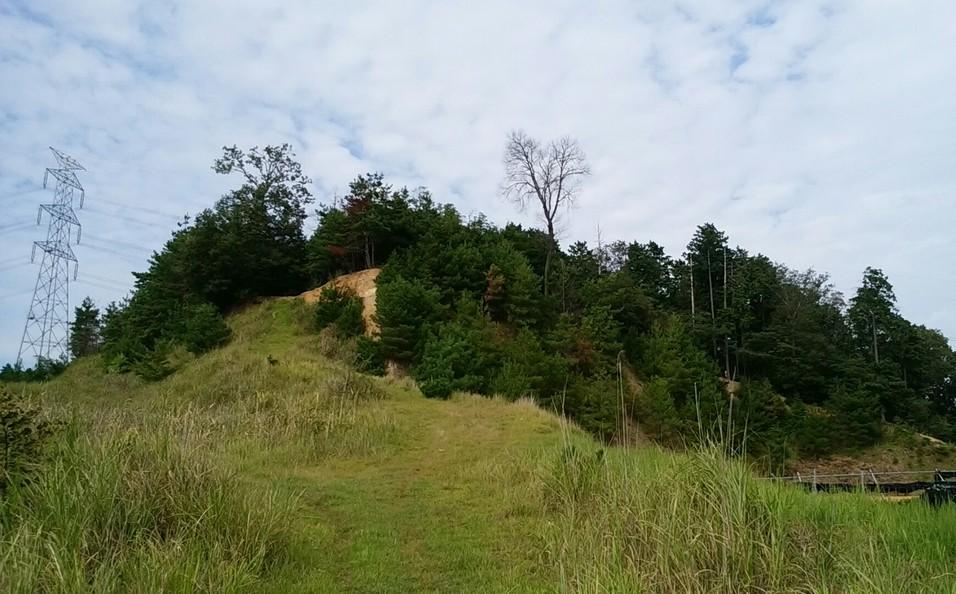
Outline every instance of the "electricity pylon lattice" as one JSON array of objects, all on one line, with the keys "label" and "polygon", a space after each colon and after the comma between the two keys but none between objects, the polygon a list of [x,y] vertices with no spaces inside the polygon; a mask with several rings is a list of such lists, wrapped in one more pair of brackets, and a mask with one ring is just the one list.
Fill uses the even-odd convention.
[{"label": "electricity pylon lattice", "polygon": [[70,243],[79,242],[81,227],[73,208],[74,199],[78,196],[78,207],[83,208],[84,190],[75,172],[86,170],[76,160],[50,146],[58,167],[45,169],[43,188],[47,187],[51,178],[55,181],[53,203],[41,205],[38,211],[37,224],[41,222],[44,213],[49,214],[49,220],[46,240],[33,243],[31,262],[35,261],[38,248],[42,253],[41,263],[17,358],[17,363],[22,364],[24,356],[32,356],[38,363],[44,360],[68,360],[70,324],[69,295],[70,269],[72,263],[74,281],[78,272],[78,262]]}]

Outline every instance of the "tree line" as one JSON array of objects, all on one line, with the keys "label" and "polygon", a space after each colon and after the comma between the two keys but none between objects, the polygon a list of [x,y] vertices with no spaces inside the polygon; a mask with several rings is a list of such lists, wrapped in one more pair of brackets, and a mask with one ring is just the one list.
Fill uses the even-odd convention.
[{"label": "tree line", "polygon": [[169,354],[179,346],[198,354],[228,341],[229,329],[222,318],[233,309],[263,297],[298,293],[344,273],[379,266],[376,339],[358,338],[363,326],[354,295],[329,291],[316,308],[318,326],[333,326],[341,337],[358,342],[359,366],[381,373],[387,360],[408,370],[427,397],[446,397],[456,390],[532,398],[567,415],[604,439],[622,439],[634,426],[665,444],[689,444],[714,427],[746,445],[749,453],[777,468],[796,456],[818,456],[877,443],[887,422],[902,423],[944,439],[956,440],[956,395],[953,352],[942,333],[908,321],[899,312],[891,283],[879,268],[866,268],[857,292],[846,300],[822,273],[792,269],[736,245],[712,223],[698,226],[682,254],[670,255],[654,241],[618,241],[594,247],[579,241],[563,248],[556,239],[556,222],[589,171],[583,152],[570,138],[543,145],[519,132],[509,137],[502,193],[520,204],[541,207],[544,230],[513,224],[497,227],[482,216],[465,218],[451,205],[435,201],[428,191],[393,187],[377,172],[356,177],[343,199],[318,207],[318,228],[307,238],[303,226],[312,199],[306,178],[288,145],[243,151],[231,146],[213,165],[218,173],[240,175],[240,186],[191,220],[184,220],[137,279],[130,297],[91,315],[92,303],[82,305],[74,323],[75,356],[97,351],[108,369],[155,379],[170,373]]}]

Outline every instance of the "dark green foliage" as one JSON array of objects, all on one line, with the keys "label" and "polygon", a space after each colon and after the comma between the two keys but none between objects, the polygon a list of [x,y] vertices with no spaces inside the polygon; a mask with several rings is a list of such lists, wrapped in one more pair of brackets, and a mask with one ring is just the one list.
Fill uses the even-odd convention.
[{"label": "dark green foliage", "polygon": [[762,460],[767,469],[778,473],[785,470],[787,461],[792,456],[792,412],[785,399],[774,391],[769,382],[765,380],[743,382],[736,396],[733,435],[734,440],[742,446],[751,457]]},{"label": "dark green foliage", "polygon": [[829,404],[829,408],[833,411],[833,435],[838,437],[840,445],[837,449],[851,449],[865,447],[877,443],[882,436],[881,410],[879,394],[869,392],[859,389],[854,390],[841,387],[837,389]]},{"label": "dark green foliage", "polygon": [[413,370],[413,375],[418,383],[423,394],[428,397],[446,398],[454,391],[460,391],[480,393],[486,391],[488,370],[494,365],[487,348],[486,338],[479,327],[468,327],[460,323],[441,324],[435,337],[426,342],[421,361]]},{"label": "dark green foliage", "polygon": [[636,417],[640,420],[642,429],[651,437],[663,443],[671,445],[681,445],[681,439],[685,428],[688,424],[676,407],[673,396],[670,381],[663,377],[656,377],[644,385],[640,390],[637,396],[635,406]]},{"label": "dark green foliage", "polygon": [[561,392],[569,372],[566,360],[556,353],[546,351],[542,342],[534,332],[528,329],[521,329],[509,340],[502,341],[496,352],[497,364],[495,373],[489,383],[489,392],[513,399],[524,397],[532,397],[538,400],[550,399]]},{"label": "dark green foliage", "polygon": [[147,381],[159,381],[172,374],[175,370],[170,363],[169,358],[171,351],[171,347],[169,343],[165,342],[155,344],[153,348],[147,351],[131,363],[126,368],[120,367],[121,372],[128,369]]},{"label": "dark green foliage", "polygon": [[70,341],[70,352],[73,359],[93,354],[99,350],[101,343],[101,322],[98,310],[90,298],[86,297],[79,306],[75,308],[74,318],[71,324]]},{"label": "dark green foliage", "polygon": [[347,338],[361,335],[365,330],[362,301],[348,287],[332,285],[324,288],[315,307],[315,324],[318,329],[332,327],[339,338]]},{"label": "dark green foliage", "polygon": [[536,301],[540,291],[539,280],[524,257],[508,243],[500,242],[490,247],[489,252],[491,263],[488,269],[484,294],[484,304],[491,318],[496,321],[507,322],[516,325],[533,325],[537,320]]},{"label": "dark green foliage", "polygon": [[659,304],[668,304],[675,298],[677,290],[674,268],[674,262],[666,254],[661,246],[652,241],[644,244],[634,242],[627,247],[627,259],[623,269],[644,291],[648,295],[656,299]]},{"label": "dark green foliage", "polygon": [[[214,166],[219,173],[241,172],[241,186],[180,228],[137,280],[132,298],[104,309],[100,331],[105,365],[156,379],[171,372],[168,354],[179,345],[198,353],[219,344],[229,336],[220,317],[236,306],[267,295],[293,293],[342,273],[379,265],[376,320],[381,330],[377,339],[364,337],[359,299],[328,290],[315,309],[315,324],[355,340],[356,366],[370,373],[383,373],[387,361],[408,368],[428,396],[446,397],[456,389],[531,398],[566,414],[601,437],[616,439],[629,416],[661,442],[680,446],[715,437],[777,470],[793,455],[819,455],[868,446],[880,438],[884,421],[903,423],[941,438],[956,439],[956,356],[942,333],[908,322],[899,313],[891,283],[879,269],[866,269],[861,287],[846,304],[825,275],[810,271],[798,273],[732,244],[726,233],[709,223],[697,228],[680,259],[668,255],[658,243],[613,241],[595,249],[579,241],[562,250],[549,233],[509,224],[500,229],[480,215],[466,220],[450,205],[436,203],[424,189],[414,193],[388,185],[380,173],[357,176],[343,200],[318,210],[318,228],[307,242],[302,233],[309,184],[287,146],[242,152],[233,147]],[[7,366],[0,379],[26,373]],[[546,292],[543,279],[547,267],[551,278]],[[77,331],[77,342],[93,344]]]},{"label": "dark green foliage", "polygon": [[24,368],[19,364],[5,364],[0,370],[0,382],[40,382],[49,380],[63,372],[67,366],[67,362],[41,358],[33,368]]},{"label": "dark green foliage", "polygon": [[384,357],[405,364],[415,361],[423,350],[428,324],[438,320],[441,311],[438,293],[435,289],[427,287],[421,282],[408,280],[400,276],[391,279],[384,270],[379,279],[376,297],[376,317],[380,330],[381,349]]},{"label": "dark green foliage", "polygon": [[386,374],[386,363],[382,351],[380,342],[363,335],[357,337],[356,341],[355,364],[356,368],[362,372],[380,376]]},{"label": "dark green foliage", "polygon": [[227,342],[231,335],[231,331],[220,313],[212,304],[204,303],[188,307],[185,311],[185,325],[181,340],[188,351],[194,354],[202,354]]},{"label": "dark green foliage", "polygon": [[219,316],[234,307],[261,297],[297,293],[306,288],[308,281],[306,242],[302,228],[306,215],[305,207],[312,201],[308,186],[311,180],[304,175],[289,146],[283,145],[241,151],[235,147],[226,147],[222,157],[215,161],[214,170],[222,174],[239,173],[242,179],[240,187],[223,196],[211,209],[204,210],[192,221],[184,220],[161,251],[152,256],[148,271],[136,274],[135,292],[121,305],[111,304],[103,314],[102,331],[104,360],[110,369],[121,372],[132,371],[153,379],[165,376],[170,371],[164,363],[169,344],[180,343],[193,352],[203,352],[220,344],[228,337],[227,329]]},{"label": "dark green foliage", "polygon": [[55,432],[57,425],[43,419],[38,409],[15,397],[0,386],[0,497],[11,483],[25,479],[35,470],[43,458],[46,444]]}]

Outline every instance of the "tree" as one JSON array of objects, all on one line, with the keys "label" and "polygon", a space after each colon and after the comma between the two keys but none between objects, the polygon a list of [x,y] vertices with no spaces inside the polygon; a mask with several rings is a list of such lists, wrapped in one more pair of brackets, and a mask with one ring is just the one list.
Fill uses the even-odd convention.
[{"label": "tree", "polygon": [[403,363],[413,362],[421,354],[425,339],[425,325],[437,319],[440,309],[438,295],[438,291],[415,280],[407,280],[400,276],[390,279],[384,272],[379,278],[376,297],[377,305],[375,317],[380,329],[381,353],[388,359]]},{"label": "tree", "polygon": [[[222,197],[213,208],[200,213],[193,224],[177,231],[162,253],[155,257],[150,272],[157,282],[177,282],[176,292],[197,295],[202,301],[210,301],[222,311],[257,297],[300,292],[307,286],[307,253],[303,225],[307,215],[306,206],[313,201],[308,187],[311,181],[303,172],[288,144],[242,151],[234,147],[224,147],[224,155],[215,161],[212,169],[221,174],[239,172],[245,180],[240,187]],[[164,275],[158,274],[158,258],[171,258]]]},{"label": "tree", "polygon": [[95,353],[99,349],[101,341],[100,333],[101,329],[101,323],[98,310],[90,298],[86,297],[79,306],[75,308],[74,320],[71,325],[70,344],[70,352],[73,359]]},{"label": "tree", "polygon": [[522,131],[513,131],[509,136],[504,160],[505,174],[502,190],[503,195],[523,209],[536,201],[540,205],[546,228],[548,241],[544,272],[544,295],[548,296],[550,267],[555,249],[555,227],[562,208],[569,208],[576,201],[582,178],[591,173],[584,153],[576,140],[566,136],[552,142],[545,147]]},{"label": "tree", "polygon": [[663,248],[655,242],[651,241],[645,244],[635,242],[627,246],[627,258],[624,266],[626,270],[649,296],[653,297],[659,304],[665,304],[672,298],[676,288],[673,273],[674,263],[666,254]]},{"label": "tree", "polygon": [[849,303],[848,318],[859,352],[868,354],[877,365],[880,361],[881,353],[886,356],[902,322],[896,308],[896,299],[892,285],[882,270],[867,267],[864,272],[863,283]]},{"label": "tree", "polygon": [[384,183],[382,173],[359,175],[350,185],[350,194],[344,198],[344,210],[350,222],[348,239],[350,244],[358,245],[363,255],[365,269],[376,266],[376,238],[386,233],[393,218],[388,211],[391,187]]}]

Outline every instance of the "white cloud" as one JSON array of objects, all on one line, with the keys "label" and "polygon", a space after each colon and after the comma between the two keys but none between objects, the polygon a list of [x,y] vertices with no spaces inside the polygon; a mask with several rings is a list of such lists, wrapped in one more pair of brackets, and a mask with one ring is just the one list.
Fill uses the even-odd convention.
[{"label": "white cloud", "polygon": [[89,245],[78,247],[82,270],[110,280],[75,287],[103,302],[123,292],[103,287],[129,283],[128,269],[144,267],[149,251],[161,247],[178,215],[208,205],[232,183],[208,169],[221,146],[293,142],[322,199],[344,191],[355,173],[382,169],[395,184],[427,185],[439,199],[454,201],[462,212],[486,211],[498,223],[513,218],[533,222],[533,215],[518,215],[496,195],[504,137],[515,126],[542,137],[572,134],[581,140],[595,171],[566,226],[566,239],[594,239],[598,223],[604,239],[654,239],[679,254],[697,224],[711,220],[729,232],[734,242],[794,266],[830,270],[842,290],[852,291],[865,265],[882,266],[896,285],[903,313],[956,335],[956,321],[944,296],[956,288],[940,265],[956,257],[947,222],[956,214],[952,168],[956,134],[951,99],[956,91],[956,6],[944,1],[710,2],[426,2],[142,2],[106,0],[68,3],[22,0],[0,4],[0,202],[5,214],[0,235],[0,361],[14,357],[36,268],[4,269],[3,262],[27,253],[37,230],[2,231],[7,223],[30,222],[42,193],[6,197],[39,180],[49,161],[45,146],[59,146],[85,163],[90,209],[81,215]]}]

